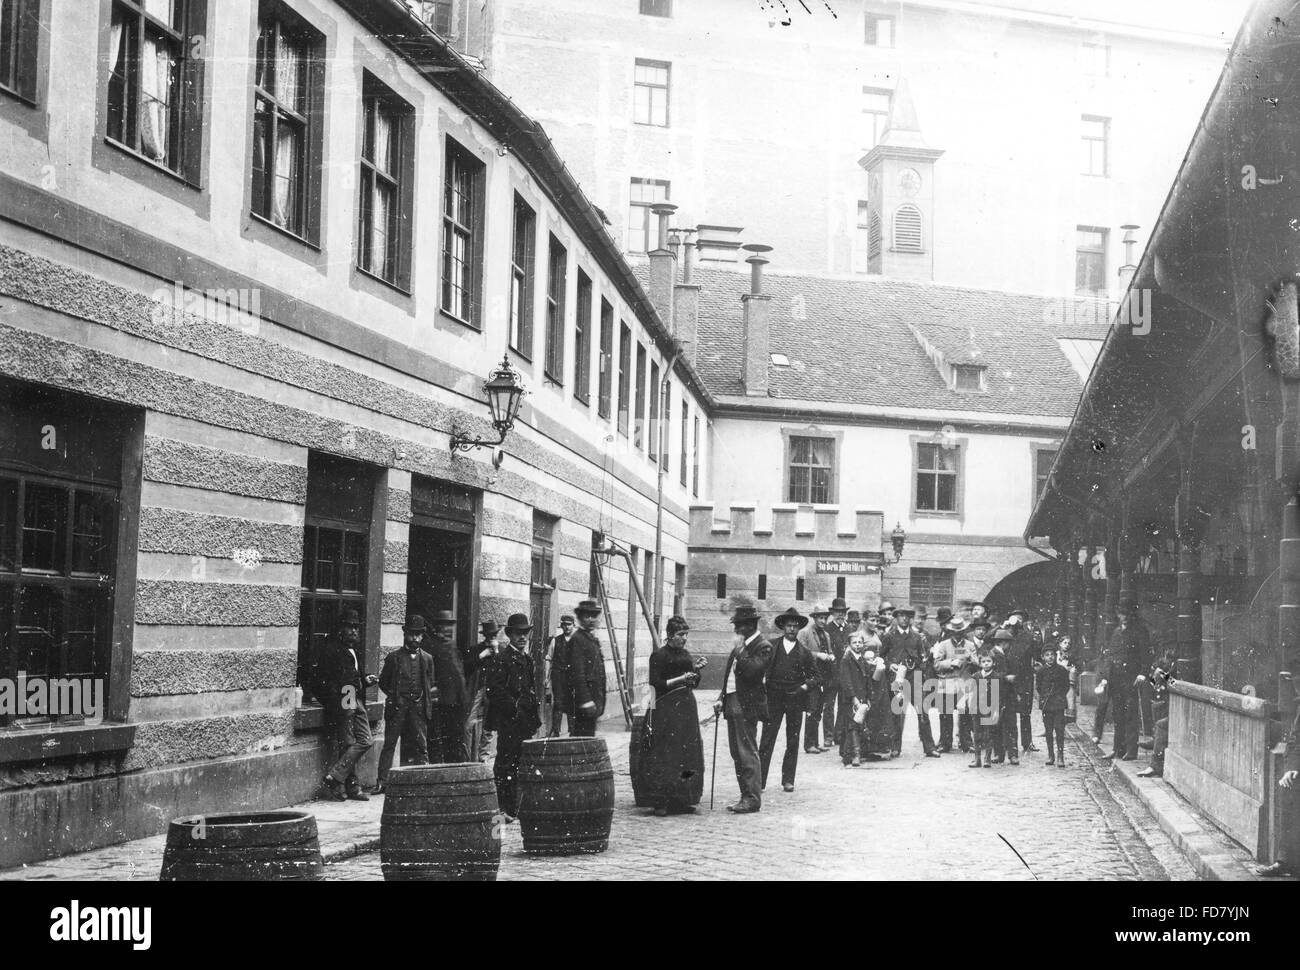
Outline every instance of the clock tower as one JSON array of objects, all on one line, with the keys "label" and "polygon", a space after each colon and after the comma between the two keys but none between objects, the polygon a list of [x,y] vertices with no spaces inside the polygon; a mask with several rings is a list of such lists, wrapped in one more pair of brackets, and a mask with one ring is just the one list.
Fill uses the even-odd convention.
[{"label": "clock tower", "polygon": [[892,97],[887,125],[879,141],[859,162],[868,174],[868,273],[899,278],[933,280],[933,240],[934,164],[944,151],[928,147],[923,139],[906,80],[901,77]]}]

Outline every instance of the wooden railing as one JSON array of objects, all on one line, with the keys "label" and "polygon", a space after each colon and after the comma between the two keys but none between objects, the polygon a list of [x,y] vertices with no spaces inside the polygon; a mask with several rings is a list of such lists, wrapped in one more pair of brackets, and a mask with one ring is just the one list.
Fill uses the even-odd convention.
[{"label": "wooden railing", "polygon": [[1165,757],[1164,778],[1180,794],[1262,861],[1271,861],[1270,813],[1276,787],[1274,759],[1270,753],[1271,725],[1275,705],[1262,699],[1180,681],[1171,686],[1169,717],[1169,744]]}]

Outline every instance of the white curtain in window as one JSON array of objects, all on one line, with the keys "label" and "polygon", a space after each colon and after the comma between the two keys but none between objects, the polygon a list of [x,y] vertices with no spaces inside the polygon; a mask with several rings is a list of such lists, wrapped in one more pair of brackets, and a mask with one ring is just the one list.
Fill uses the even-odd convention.
[{"label": "white curtain in window", "polygon": [[173,94],[173,65],[169,43],[163,39],[146,34],[141,70],[142,113],[141,126],[141,149],[144,154],[158,162],[166,161],[170,107]]},{"label": "white curtain in window", "polygon": [[119,65],[119,59],[121,55],[121,47],[124,24],[120,17],[115,11],[112,19],[110,31],[110,55],[109,62],[113,71],[124,74]]},{"label": "white curtain in window", "polygon": [[373,163],[379,171],[389,174],[393,174],[393,167],[392,146],[394,138],[394,122],[391,116],[387,116],[381,111],[376,111],[374,117],[373,154]]},{"label": "white curtain in window", "polygon": [[277,127],[275,154],[274,189],[272,220],[278,225],[298,229],[292,221],[292,215],[296,210],[297,161],[299,150],[299,133],[293,126],[282,121]]}]

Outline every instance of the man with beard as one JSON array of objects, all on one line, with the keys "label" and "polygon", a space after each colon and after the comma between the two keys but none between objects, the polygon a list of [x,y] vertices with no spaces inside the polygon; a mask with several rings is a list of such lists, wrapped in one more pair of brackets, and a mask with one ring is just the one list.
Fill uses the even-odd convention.
[{"label": "man with beard", "polygon": [[894,626],[882,636],[882,655],[891,667],[900,667],[906,680],[902,692],[911,703],[903,705],[902,713],[894,713],[895,727],[893,756],[901,755],[902,736],[908,706],[915,707],[918,723],[918,730],[925,757],[940,757],[935,747],[928,711],[919,706],[920,698],[914,688],[914,681],[917,674],[924,680],[929,669],[929,655],[924,636],[913,629],[914,612],[910,606],[900,606],[893,609]]},{"label": "man with beard", "polygon": [[[786,745],[782,767],[782,787],[785,792],[793,792],[799,749],[799,734],[808,706],[810,692],[818,686],[818,666],[828,654],[822,653],[812,654],[799,639],[799,634],[808,626],[808,620],[792,607],[774,620],[774,625],[785,634],[773,647],[772,659],[767,669],[766,683],[768,718],[763,725],[760,747],[761,787],[765,789],[771,760],[782,721],[786,721]],[[817,731],[815,721],[812,730]]]},{"label": "man with beard", "polygon": [[[834,614],[834,607],[828,612],[820,604],[815,606],[811,614],[812,621],[798,632],[798,640],[816,663],[816,682],[809,686],[804,731],[804,752],[815,755],[829,749],[837,733],[834,715],[837,692],[837,662],[843,651],[835,651],[836,638],[843,629],[843,611],[838,615],[841,626],[827,620]],[[819,744],[818,736],[819,726],[823,731],[824,740]]]}]

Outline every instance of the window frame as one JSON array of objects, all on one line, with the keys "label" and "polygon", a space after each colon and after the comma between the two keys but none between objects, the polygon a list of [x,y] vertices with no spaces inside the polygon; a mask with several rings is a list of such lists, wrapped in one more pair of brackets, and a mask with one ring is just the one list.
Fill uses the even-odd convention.
[{"label": "window frame", "polygon": [[[633,92],[633,123],[640,126],[656,128],[671,128],[671,90],[672,66],[671,62],[642,58],[634,58]],[[663,71],[663,82],[642,80],[639,76],[641,69]],[[662,92],[662,121],[656,120],[657,92]],[[646,90],[644,118],[641,109],[641,89]]]},{"label": "window frame", "polygon": [[[1107,116],[1081,114],[1081,132],[1080,137],[1087,150],[1087,165],[1081,169],[1081,175],[1097,178],[1110,178],[1110,154],[1109,149],[1111,118]],[[1088,134],[1088,124],[1101,124],[1101,135],[1098,137]],[[1096,153],[1096,145],[1100,145],[1101,155],[1101,171],[1095,171]]]},{"label": "window frame", "polygon": [[857,200],[853,253],[853,272],[861,274],[870,273],[870,261],[873,255],[872,248],[872,219],[873,209],[869,200]]},{"label": "window frame", "polygon": [[612,402],[614,371],[614,312],[612,304],[602,296],[600,302],[600,328],[598,390],[598,416],[603,419],[610,419],[612,412]]},{"label": "window frame", "polygon": [[[956,597],[956,568],[909,567],[908,586],[909,602],[915,607],[923,605],[932,611],[942,607],[953,608]],[[917,574],[924,574],[926,588],[932,592],[936,587],[934,580],[945,575],[950,583],[950,596],[947,601],[938,602],[930,595],[919,595],[917,581],[921,577]]]},{"label": "window frame", "polygon": [[592,334],[592,310],[594,298],[594,287],[592,279],[582,268],[577,267],[576,302],[574,325],[574,357],[575,361],[574,384],[574,399],[584,406],[590,407],[591,379],[590,369],[591,353],[590,339]]},{"label": "window frame", "polygon": [[533,296],[535,277],[536,211],[515,191],[512,213],[510,288],[508,299],[508,347],[524,359],[531,362],[533,355]]},{"label": "window frame", "polygon": [[[865,14],[864,23],[864,46],[892,49],[897,46],[897,18],[892,15],[876,14],[870,11]],[[879,26],[880,22],[887,22],[889,26],[889,43],[881,43],[879,39]]]},{"label": "window frame", "polygon": [[647,421],[647,457],[652,461],[659,461],[661,431],[660,422],[661,377],[659,362],[652,357],[649,361],[649,372],[647,381],[649,394]]},{"label": "window frame", "polygon": [[[881,138],[888,129],[889,118],[892,111],[894,90],[865,85],[862,88],[863,106],[861,110],[862,115],[879,119],[879,128],[876,121],[872,121],[872,138],[869,144],[863,146],[863,151],[869,151],[879,144]],[[887,101],[883,111],[868,106],[870,96],[884,97]]]},{"label": "window frame", "polygon": [[1050,461],[1046,471],[1043,476],[1043,483],[1040,487],[1038,465],[1040,456],[1044,454],[1057,455],[1060,450],[1060,444],[1049,444],[1031,443],[1030,448],[1031,493],[1030,504],[1031,510],[1035,507],[1047,482],[1047,478],[1050,474],[1051,466]]},{"label": "window frame", "polygon": [[[661,202],[668,202],[671,198],[671,181],[661,179],[649,179],[632,176],[629,183],[629,209],[626,245],[627,252],[635,254],[648,254],[657,242],[655,221],[650,210]],[[632,197],[637,187],[663,187],[663,199],[656,198],[650,201],[639,200]],[[634,248],[632,245],[634,232],[643,237],[644,248]],[[634,220],[640,220],[645,224],[638,228],[633,226]]]},{"label": "window frame", "polygon": [[[442,199],[440,217],[439,310],[441,314],[473,330],[482,331],[482,321],[486,165],[478,156],[447,134],[444,144]],[[452,240],[463,240],[467,256],[461,263],[464,268],[461,286],[453,284],[452,264],[455,260],[449,244]],[[469,203],[465,208],[471,221],[466,224],[455,202],[466,193],[458,193],[454,187],[464,181],[469,195]],[[458,313],[453,305],[453,292],[461,293],[464,313]]]},{"label": "window frame", "polygon": [[646,345],[637,340],[635,359],[635,413],[633,417],[633,445],[638,450],[645,453],[647,388],[646,384],[648,355]]},{"label": "window frame", "polygon": [[[893,213],[891,229],[891,251],[901,253],[925,253],[925,231],[924,216],[920,207],[911,202],[904,202],[897,206]],[[899,218],[905,214],[915,213],[917,244],[913,246],[900,244],[899,231]]]},{"label": "window frame", "polygon": [[[363,71],[361,107],[361,133],[358,157],[358,194],[356,267],[359,272],[408,294],[410,290],[412,199],[412,184],[414,169],[414,107],[370,72]],[[388,275],[376,272],[362,262],[370,237],[367,213],[374,211],[367,201],[367,186],[372,190],[382,180],[392,192],[389,229],[386,241],[390,250],[386,260],[390,267]],[[385,110],[393,124],[393,146],[390,173],[380,170],[372,158],[367,158],[368,149],[373,155],[372,125]]]},{"label": "window frame", "polygon": [[564,386],[565,325],[568,252],[554,234],[549,234],[548,251],[548,270],[546,299],[546,343],[543,365],[544,377],[555,385]]},{"label": "window frame", "polygon": [[[640,15],[662,18],[671,18],[673,15],[672,4],[672,0],[640,0],[639,5],[639,11]],[[657,12],[647,7],[657,7],[661,9],[666,6],[668,12]]]},{"label": "window frame", "polygon": [[[806,428],[783,427],[781,431],[783,440],[783,452],[781,501],[801,505],[831,505],[838,504],[839,495],[840,459],[843,443],[843,431],[825,431],[819,428]],[[828,467],[827,501],[823,502],[812,502],[812,477],[810,472],[806,499],[792,497],[793,482],[792,475],[794,467],[820,468]],[[831,462],[830,466],[796,465],[793,460],[797,439],[806,439],[829,442],[831,447]]]},{"label": "window frame", "polygon": [[694,417],[693,432],[692,495],[695,499],[699,497],[700,445],[700,417],[698,410]]},{"label": "window frame", "polygon": [[3,20],[0,16],[0,64],[3,64],[3,57],[7,56],[9,61],[8,76],[0,73],[0,92],[33,107],[37,105],[40,44],[41,0],[8,0],[12,5],[12,18],[7,36],[2,32]]},{"label": "window frame", "polygon": [[[922,446],[931,446],[943,449],[944,443],[927,436],[909,435],[911,458],[910,513],[912,517],[933,518],[953,518],[960,519],[964,517],[964,502],[966,453],[968,442],[967,438],[952,439],[950,450],[956,452],[956,470],[952,473],[955,477],[954,492],[954,508],[950,510],[922,509],[918,507],[919,487],[919,476],[924,472],[932,472],[937,475],[950,473],[929,469],[922,469],[919,464],[920,450]],[[936,502],[938,492],[936,484]]]},{"label": "window frame", "polygon": [[[978,364],[952,364],[952,371],[953,375],[952,388],[955,393],[972,394],[983,393],[987,391],[987,368]],[[976,387],[963,387],[961,382],[962,374],[968,375],[974,371]]]},{"label": "window frame", "polygon": [[[1082,40],[1080,44],[1080,58],[1083,62],[1083,74],[1087,77],[1097,79],[1110,77],[1111,59],[1111,45],[1103,41],[1093,40]],[[1099,74],[1093,70],[1097,61],[1097,55],[1100,55],[1102,69]]]},{"label": "window frame", "polygon": [[633,341],[631,329],[624,321],[620,321],[620,339],[618,369],[618,397],[617,430],[624,438],[629,438],[631,394],[631,377],[632,355],[631,346]]},{"label": "window frame", "polygon": [[[105,6],[108,17],[107,29],[110,39],[115,15],[120,13],[131,22],[131,30],[124,29],[122,58],[128,74],[119,76],[111,56],[111,47],[106,53],[102,78],[104,103],[103,140],[109,146],[163,174],[176,178],[195,188],[200,188],[205,114],[203,79],[204,58],[194,56],[195,42],[206,33],[207,0],[177,0],[179,29],[148,13],[142,0],[111,0]],[[143,114],[145,97],[141,75],[147,33],[166,35],[175,56],[171,86],[172,98],[167,110],[168,154],[175,154],[174,164],[148,155],[143,147]],[[116,121],[114,89],[118,77],[122,77],[123,100],[127,101],[120,120],[122,138],[111,132]],[[29,98],[0,85],[0,89],[35,104],[34,87]],[[133,51],[124,42],[129,37]],[[39,7],[34,2],[22,7]],[[34,68],[30,84],[35,84]]]},{"label": "window frame", "polygon": [[685,489],[688,484],[688,460],[690,403],[683,386],[682,398],[680,439],[680,466],[679,479],[681,487]]},{"label": "window frame", "polygon": [[[1107,278],[1107,269],[1109,262],[1109,228],[1094,226],[1076,225],[1075,265],[1076,275],[1075,292],[1076,296],[1105,299],[1109,294],[1109,284]],[[1102,283],[1101,289],[1081,289],[1079,283],[1080,260],[1081,256],[1100,257],[1101,268],[1098,276]],[[1099,247],[1086,247],[1081,244],[1080,234],[1085,232],[1098,233],[1102,237]]]}]

